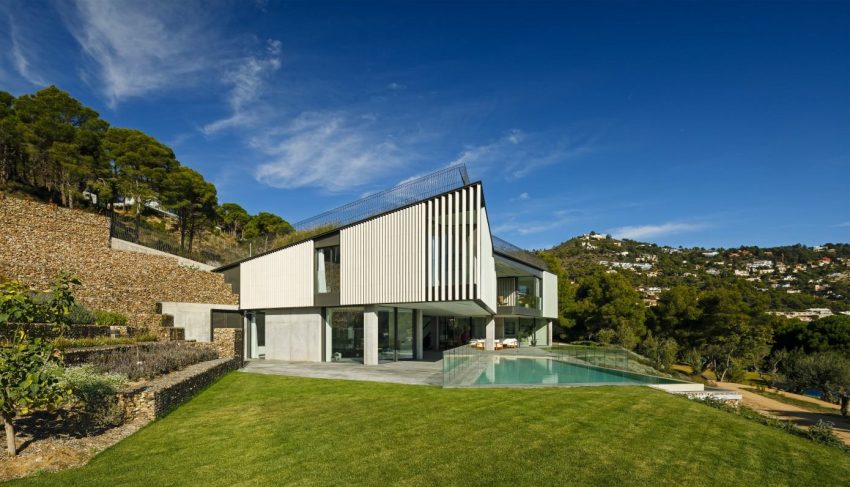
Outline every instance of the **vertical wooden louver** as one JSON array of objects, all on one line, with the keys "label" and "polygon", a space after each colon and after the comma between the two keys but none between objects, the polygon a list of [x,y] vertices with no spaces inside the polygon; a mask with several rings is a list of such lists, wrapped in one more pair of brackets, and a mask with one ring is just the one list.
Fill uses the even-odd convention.
[{"label": "vertical wooden louver", "polygon": [[425,214],[426,222],[426,265],[428,269],[425,284],[427,301],[471,300],[480,298],[479,280],[480,274],[482,232],[478,227],[481,221],[481,192],[480,185],[474,185],[447,194],[428,202]]}]

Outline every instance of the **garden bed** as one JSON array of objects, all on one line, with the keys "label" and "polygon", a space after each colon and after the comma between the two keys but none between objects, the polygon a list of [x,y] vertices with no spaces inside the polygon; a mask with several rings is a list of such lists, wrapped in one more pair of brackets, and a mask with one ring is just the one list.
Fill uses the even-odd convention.
[{"label": "garden bed", "polygon": [[[98,431],[93,435],[80,428],[79,412],[72,410],[61,410],[50,413],[41,411],[17,420],[19,453],[16,458],[0,457],[0,481],[28,475],[38,471],[56,471],[85,464],[97,453],[121,440],[156,418],[164,415],[172,409],[190,398],[228,372],[237,369],[241,364],[240,360],[232,358],[218,358],[186,366],[180,370],[129,385],[119,395],[118,402],[123,411],[125,422],[119,426]],[[0,441],[5,441],[5,434],[0,430]]]}]

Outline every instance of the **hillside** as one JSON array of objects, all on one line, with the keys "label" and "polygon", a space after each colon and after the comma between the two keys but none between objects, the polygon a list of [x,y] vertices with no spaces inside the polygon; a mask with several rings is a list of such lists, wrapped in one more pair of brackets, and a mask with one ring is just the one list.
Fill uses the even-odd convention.
[{"label": "hillside", "polygon": [[24,284],[41,288],[46,287],[59,271],[70,271],[83,282],[76,294],[78,301],[90,308],[119,312],[129,316],[129,325],[155,329],[161,322],[161,316],[156,314],[155,303],[165,301],[235,304],[239,300],[219,274],[179,266],[175,258],[114,250],[109,247],[109,218],[83,211],[68,209],[0,194],[0,278],[20,280]]},{"label": "hillside", "polygon": [[815,248],[798,245],[766,248],[744,247],[731,249],[677,248],[630,240],[620,240],[600,234],[591,233],[568,240],[553,248],[540,253],[561,262],[566,278],[574,281],[599,269],[617,272],[628,278],[648,304],[653,304],[661,292],[673,286],[688,285],[701,289],[735,286],[751,286],[769,296],[771,309],[777,311],[801,311],[811,308],[827,308],[836,313],[850,309],[850,244],[826,244]]}]

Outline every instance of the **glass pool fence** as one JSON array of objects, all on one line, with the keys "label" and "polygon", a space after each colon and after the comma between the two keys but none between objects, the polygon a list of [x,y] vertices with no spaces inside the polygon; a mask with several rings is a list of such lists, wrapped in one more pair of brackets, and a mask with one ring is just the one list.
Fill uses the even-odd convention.
[{"label": "glass pool fence", "polygon": [[[663,377],[632,352],[621,348],[568,345],[554,345],[550,347],[517,347],[491,351],[485,350],[481,343],[477,343],[443,351],[443,386],[456,387],[499,384],[527,385],[542,384],[562,384],[653,383],[680,382]],[[493,373],[500,376],[493,382]]]}]

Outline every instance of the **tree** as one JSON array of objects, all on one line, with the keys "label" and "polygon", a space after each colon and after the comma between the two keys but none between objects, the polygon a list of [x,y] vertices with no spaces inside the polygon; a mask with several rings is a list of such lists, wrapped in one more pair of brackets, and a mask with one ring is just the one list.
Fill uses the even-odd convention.
[{"label": "tree", "polygon": [[673,337],[681,343],[691,343],[694,335],[698,334],[698,324],[702,313],[698,303],[699,298],[697,289],[691,286],[683,285],[677,285],[661,293],[656,306],[652,310],[650,315],[651,321],[656,332],[664,336]]},{"label": "tree", "polygon": [[255,216],[245,225],[243,233],[243,238],[250,239],[265,235],[286,234],[292,232],[293,228],[288,222],[277,215],[266,212],[260,212]]},{"label": "tree", "polygon": [[571,314],[578,328],[588,334],[593,334],[604,328],[611,328],[617,331],[618,339],[625,348],[631,348],[645,335],[645,308],[639,294],[623,276],[613,273],[598,272],[579,280],[576,295],[575,307]]},{"label": "tree", "polygon": [[22,139],[17,127],[18,123],[13,106],[15,99],[10,93],[0,91],[0,186],[5,185],[8,180],[16,178],[16,173],[22,169],[23,159],[24,155],[22,147]]},{"label": "tree", "polygon": [[786,364],[784,368],[786,381],[792,390],[801,391],[808,389],[816,389],[820,391],[824,400],[832,402],[837,395],[843,396],[850,392],[850,359],[843,353],[831,351],[833,352],[817,353],[809,355],[795,354]]},{"label": "tree", "polygon": [[126,197],[132,197],[136,206],[136,213],[140,214],[144,205],[160,198],[169,174],[180,166],[172,150],[141,131],[130,129],[113,127],[107,131],[104,143],[113,172],[115,192]]},{"label": "tree", "polygon": [[168,173],[163,184],[164,188],[163,197],[166,206],[174,210],[178,216],[178,224],[180,235],[180,248],[191,253],[195,236],[207,225],[214,221],[216,216],[217,194],[215,186],[205,180],[201,174],[185,166],[179,166]]},{"label": "tree", "polygon": [[218,216],[222,224],[222,229],[237,239],[242,239],[243,230],[246,224],[251,220],[251,216],[240,205],[233,203],[223,203],[218,209]]},{"label": "tree", "polygon": [[[29,338],[25,324],[31,322],[33,317],[40,313],[32,299],[30,290],[14,281],[0,283],[0,324],[11,337],[0,349],[0,414],[3,418],[7,442],[7,452],[11,457],[17,454],[14,420],[17,415],[30,413],[37,408],[51,408],[59,406],[70,397],[70,391],[61,388],[62,357],[52,341],[41,338]],[[54,318],[54,329],[60,336],[67,326],[68,316],[74,303],[72,286],[79,281],[66,274],[59,274],[51,289],[52,299],[45,314]]]},{"label": "tree", "polygon": [[15,100],[14,107],[18,123],[16,127],[21,136],[22,146],[29,162],[20,177],[24,182],[59,194],[62,205],[73,207],[76,196],[86,188],[93,175],[103,172],[105,160],[102,153],[101,140],[108,127],[107,123],[99,118],[98,112],[84,106],[78,101],[53,85],[32,95],[25,95]]},{"label": "tree", "polygon": [[735,358],[745,359],[750,363],[757,362],[769,352],[769,344],[772,338],[772,328],[760,310],[751,308],[744,300],[741,293],[731,289],[719,288],[708,292],[698,301],[702,312],[700,323],[704,333],[703,341],[706,345],[705,349],[719,381],[723,381]]},{"label": "tree", "polygon": [[774,349],[781,349],[790,350],[801,349],[806,353],[811,353],[833,351],[850,351],[850,316],[840,315],[833,315],[807,323],[794,320],[790,320],[778,328],[775,341]]}]

